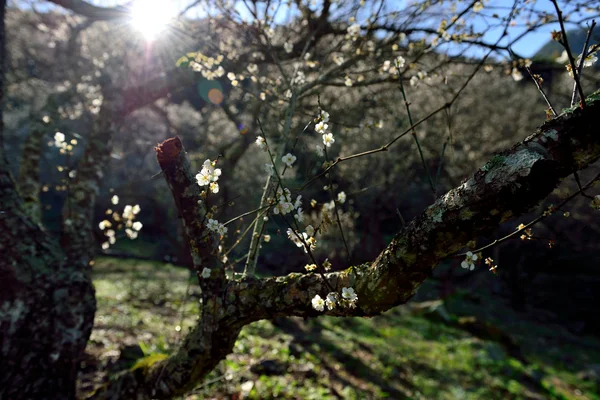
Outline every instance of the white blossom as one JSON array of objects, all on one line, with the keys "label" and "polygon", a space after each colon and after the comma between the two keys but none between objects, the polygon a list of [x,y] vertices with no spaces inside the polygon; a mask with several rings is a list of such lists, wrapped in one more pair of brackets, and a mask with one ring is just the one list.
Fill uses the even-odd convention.
[{"label": "white blossom", "polygon": [[219,223],[217,220],[213,219],[209,219],[208,223],[206,225],[207,228],[212,231],[216,231],[218,229]]},{"label": "white blossom", "polygon": [[205,267],[202,272],[201,275],[202,278],[206,279],[210,277],[211,273],[211,269]]},{"label": "white blossom", "polygon": [[326,305],[329,310],[330,310],[334,309],[337,303],[337,297],[338,297],[337,293],[333,292],[330,292],[327,296],[325,300]]},{"label": "white blossom", "polygon": [[324,311],[325,302],[318,294],[314,296],[312,300],[312,306],[315,310],[320,311]]},{"label": "white blossom", "polygon": [[513,68],[511,74],[512,78],[516,81],[520,81],[523,79],[523,75],[522,74],[517,68]]},{"label": "white blossom", "polygon": [[256,139],[255,144],[261,149],[266,151],[267,149],[267,145],[265,140],[262,136],[258,136]]},{"label": "white blossom", "polygon": [[348,307],[355,308],[358,300],[358,296],[357,295],[352,287],[344,287],[342,290],[342,297],[345,303]]},{"label": "white blossom", "polygon": [[[203,186],[210,185],[211,182],[217,182],[221,173],[221,169],[215,167],[216,163],[208,159],[203,163],[203,168],[196,176],[197,181],[198,185]],[[214,193],[218,192],[218,185],[212,185],[210,189]]]},{"label": "white blossom", "polygon": [[324,121],[321,121],[315,125],[315,130],[316,132],[321,134],[325,134],[328,127],[328,123],[327,125]]},{"label": "white blossom", "polygon": [[291,167],[296,160],[298,158],[290,153],[288,153],[282,157],[282,162],[288,166],[286,167]]},{"label": "white blossom", "polygon": [[400,56],[398,56],[395,60],[395,62],[394,62],[397,69],[400,69],[404,67],[406,62],[404,58]]},{"label": "white blossom", "polygon": [[470,251],[466,252],[466,256],[465,260],[461,262],[461,267],[467,269],[472,270],[476,269],[475,268],[474,262],[478,259],[478,256]]},{"label": "white blossom", "polygon": [[323,140],[323,144],[327,147],[331,147],[331,146],[335,141],[335,140],[332,133],[329,133],[322,135]]},{"label": "white blossom", "polygon": [[294,217],[298,222],[302,223],[304,221],[304,217],[303,212],[301,206],[299,209],[298,207],[296,214],[295,213]]},{"label": "white blossom", "polygon": [[266,163],[265,165],[265,169],[268,175],[271,176],[271,175],[275,175],[274,165],[270,163]]},{"label": "white blossom", "polygon": [[307,225],[309,226],[306,226],[305,230],[308,236],[313,237],[315,233],[315,230],[313,226],[311,225]]}]

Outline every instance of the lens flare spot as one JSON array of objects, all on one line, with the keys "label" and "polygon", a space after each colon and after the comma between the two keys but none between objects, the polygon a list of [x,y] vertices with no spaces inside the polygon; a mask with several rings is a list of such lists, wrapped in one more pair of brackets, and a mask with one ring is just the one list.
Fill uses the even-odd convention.
[{"label": "lens flare spot", "polygon": [[214,88],[213,88],[209,90],[208,94],[208,98],[210,102],[216,105],[220,105],[223,101],[224,100],[224,96],[220,89]]}]

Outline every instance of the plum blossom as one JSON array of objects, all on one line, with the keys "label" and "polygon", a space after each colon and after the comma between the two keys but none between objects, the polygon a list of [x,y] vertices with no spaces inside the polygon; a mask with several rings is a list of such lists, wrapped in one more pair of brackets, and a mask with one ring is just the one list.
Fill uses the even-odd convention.
[{"label": "plum blossom", "polygon": [[312,306],[315,310],[319,311],[323,311],[324,310],[325,302],[318,294],[314,296],[311,302],[312,302]]},{"label": "plum blossom", "polygon": [[335,141],[335,140],[332,133],[322,134],[323,142],[323,144],[327,147],[331,147],[331,146]]},{"label": "plum blossom", "polygon": [[291,167],[296,160],[298,158],[290,153],[288,153],[282,157],[282,161],[287,167]]},{"label": "plum blossom", "polygon": [[466,269],[473,270],[474,270],[475,266],[474,263],[478,258],[478,256],[470,251],[466,253],[466,258],[461,263],[461,267]]}]

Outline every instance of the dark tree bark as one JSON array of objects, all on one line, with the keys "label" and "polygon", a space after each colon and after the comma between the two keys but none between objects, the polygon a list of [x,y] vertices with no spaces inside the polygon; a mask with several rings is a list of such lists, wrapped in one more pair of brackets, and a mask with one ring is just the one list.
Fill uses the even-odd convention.
[{"label": "dark tree bark", "polygon": [[[0,398],[13,399],[49,398],[56,399],[74,399],[79,356],[83,353],[92,328],[95,306],[94,292],[87,264],[68,262],[58,243],[45,233],[30,216],[22,198],[18,193],[4,153],[3,140],[0,139],[0,249],[2,256],[0,260]],[[0,107],[4,104],[4,62],[5,58],[4,33],[5,1],[1,0],[0,10]],[[0,138],[3,132],[2,113],[0,108]]]}]

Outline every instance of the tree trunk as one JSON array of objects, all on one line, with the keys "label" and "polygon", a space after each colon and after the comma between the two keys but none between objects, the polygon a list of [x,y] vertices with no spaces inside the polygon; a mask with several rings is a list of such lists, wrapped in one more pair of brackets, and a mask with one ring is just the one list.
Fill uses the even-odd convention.
[{"label": "tree trunk", "polygon": [[[58,243],[30,218],[22,198],[18,193],[5,156],[2,138],[3,126],[0,106],[0,254],[0,363],[0,399],[71,399],[75,397],[75,387],[80,357],[83,353],[92,328],[95,306],[94,291],[89,274],[88,262],[68,262]],[[0,0],[0,105],[4,105],[4,28],[5,0]]]}]

